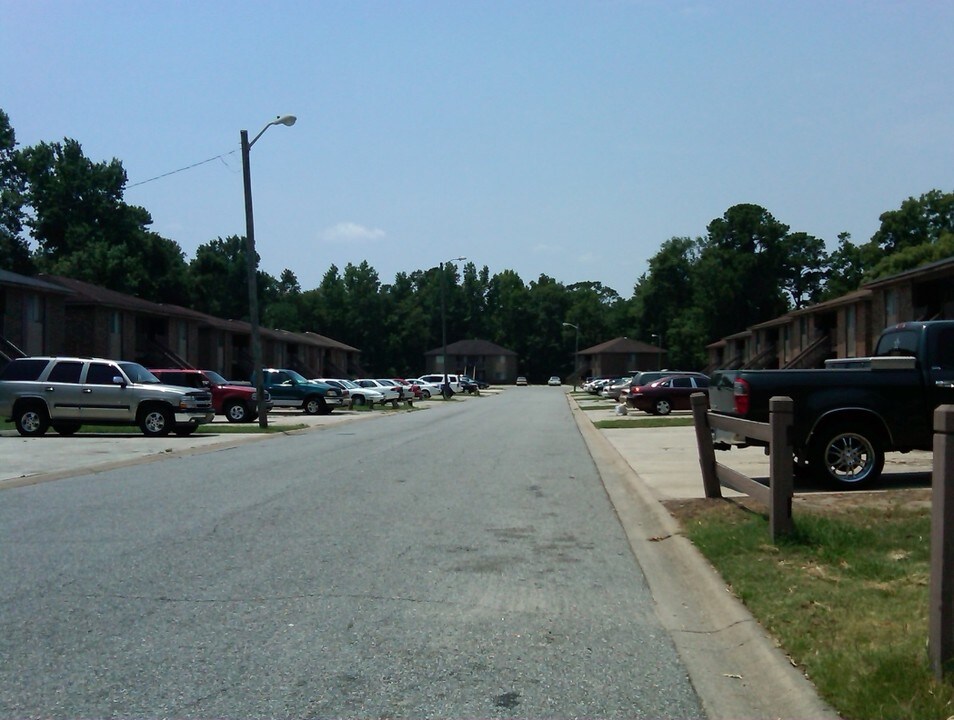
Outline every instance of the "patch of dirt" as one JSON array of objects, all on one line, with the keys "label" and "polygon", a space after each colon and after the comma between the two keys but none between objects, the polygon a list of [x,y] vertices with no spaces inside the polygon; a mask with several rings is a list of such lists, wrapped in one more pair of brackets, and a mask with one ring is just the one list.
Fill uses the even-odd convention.
[{"label": "patch of dirt", "polygon": [[[883,490],[797,494],[793,499],[793,514],[797,515],[800,509],[820,514],[837,515],[861,509],[884,510],[930,511],[932,488],[906,488],[895,490]],[[748,497],[718,499],[674,499],[663,501],[663,505],[682,524],[689,524],[701,517],[712,517],[715,513],[728,517],[740,512],[752,512],[767,516],[767,507]]]}]

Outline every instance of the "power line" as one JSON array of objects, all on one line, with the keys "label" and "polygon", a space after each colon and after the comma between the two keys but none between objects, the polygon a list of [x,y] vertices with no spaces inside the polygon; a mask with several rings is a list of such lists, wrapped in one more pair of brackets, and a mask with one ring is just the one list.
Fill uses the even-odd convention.
[{"label": "power line", "polygon": [[142,185],[179,173],[192,169],[216,160],[220,160],[228,167],[227,163],[225,163],[225,158],[229,155],[235,154],[239,150],[233,150],[227,153],[218,155],[182,168],[165,173],[148,179],[127,185],[125,189],[128,189]]}]

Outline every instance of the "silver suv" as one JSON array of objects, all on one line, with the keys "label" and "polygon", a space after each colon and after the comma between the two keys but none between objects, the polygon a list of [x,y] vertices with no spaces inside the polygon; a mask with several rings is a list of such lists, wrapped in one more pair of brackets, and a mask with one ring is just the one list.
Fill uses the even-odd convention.
[{"label": "silver suv", "polygon": [[152,373],[137,363],[96,358],[58,357],[28,357],[11,360],[0,372],[0,417],[13,421],[21,436],[41,436],[51,427],[60,435],[72,435],[84,425],[138,426],[145,436],[162,436],[174,432],[178,435],[189,435],[201,424],[211,422],[214,416],[210,392],[162,384]]}]

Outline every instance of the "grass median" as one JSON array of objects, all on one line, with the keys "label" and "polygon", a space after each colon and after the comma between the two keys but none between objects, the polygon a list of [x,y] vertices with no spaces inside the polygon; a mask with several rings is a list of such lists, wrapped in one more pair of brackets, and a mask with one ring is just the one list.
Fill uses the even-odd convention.
[{"label": "grass median", "polygon": [[774,545],[769,542],[767,515],[750,501],[706,500],[672,501],[665,503],[691,540],[791,658],[811,679],[821,695],[845,718],[949,718],[954,710],[954,684],[935,682],[926,651],[930,549],[930,490],[919,489],[876,493],[854,493],[845,498],[798,498],[794,511],[795,533]]}]

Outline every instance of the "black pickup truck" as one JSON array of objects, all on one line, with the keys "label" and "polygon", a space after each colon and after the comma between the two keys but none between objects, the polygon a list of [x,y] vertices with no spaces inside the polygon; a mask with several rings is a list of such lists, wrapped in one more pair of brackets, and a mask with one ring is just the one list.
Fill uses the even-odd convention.
[{"label": "black pickup truck", "polygon": [[[933,411],[941,404],[954,404],[954,321],[905,322],[882,331],[873,357],[829,360],[824,369],[798,370],[721,370],[713,373],[708,394],[712,411],[761,422],[769,420],[769,398],[782,395],[793,399],[793,444],[797,471],[804,468],[821,481],[843,488],[860,488],[874,483],[882,474],[885,451],[932,450],[933,438]],[[715,432],[716,449],[762,444],[754,439]]]}]

